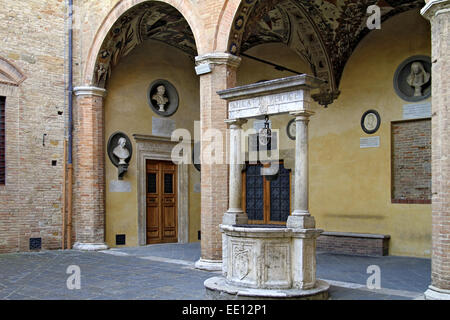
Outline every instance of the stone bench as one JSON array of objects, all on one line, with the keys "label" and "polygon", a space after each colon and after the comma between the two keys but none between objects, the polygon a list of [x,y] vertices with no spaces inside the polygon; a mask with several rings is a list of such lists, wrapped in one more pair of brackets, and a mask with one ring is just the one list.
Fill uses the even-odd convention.
[{"label": "stone bench", "polygon": [[318,251],[345,254],[367,256],[385,256],[389,254],[389,241],[390,237],[389,235],[356,233],[340,232],[324,232],[317,238],[316,245]]}]

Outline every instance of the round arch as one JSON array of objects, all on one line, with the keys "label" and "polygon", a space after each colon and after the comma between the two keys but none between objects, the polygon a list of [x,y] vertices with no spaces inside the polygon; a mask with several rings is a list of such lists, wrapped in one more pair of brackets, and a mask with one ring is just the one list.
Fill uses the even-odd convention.
[{"label": "round arch", "polygon": [[195,7],[188,1],[164,0],[120,0],[111,10],[101,24],[95,35],[89,50],[85,65],[82,80],[82,84],[88,86],[93,85],[93,81],[95,78],[97,60],[103,45],[105,39],[110,31],[121,16],[134,7],[146,2],[161,2],[169,5],[178,10],[187,22],[193,33],[198,52],[203,52],[206,44],[202,31],[202,20]]}]

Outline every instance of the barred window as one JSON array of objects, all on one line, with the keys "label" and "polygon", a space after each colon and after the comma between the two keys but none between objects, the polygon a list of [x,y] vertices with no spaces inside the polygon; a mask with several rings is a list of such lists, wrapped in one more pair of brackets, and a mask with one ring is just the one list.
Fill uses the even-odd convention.
[{"label": "barred window", "polygon": [[5,146],[5,137],[6,133],[5,128],[5,106],[6,98],[0,96],[0,185],[4,185],[5,184],[6,176],[6,167]]}]

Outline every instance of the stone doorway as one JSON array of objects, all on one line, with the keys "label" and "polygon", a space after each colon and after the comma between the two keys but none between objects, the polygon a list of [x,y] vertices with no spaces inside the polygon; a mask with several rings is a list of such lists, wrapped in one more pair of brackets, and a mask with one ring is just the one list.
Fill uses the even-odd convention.
[{"label": "stone doorway", "polygon": [[[165,197],[170,201],[175,202],[171,204],[175,214],[172,220],[177,222],[168,229],[167,237],[161,238],[170,242],[187,243],[189,239],[189,184],[188,165],[181,162],[181,158],[176,157],[172,158],[172,148],[179,143],[171,141],[170,138],[142,135],[135,134],[134,137],[137,147],[137,173],[139,178],[138,185],[138,245],[143,246],[148,245],[148,238],[147,233],[149,220],[148,222],[147,203],[148,199],[147,194],[148,186],[147,163],[163,163],[172,168],[161,170],[162,174],[169,173],[176,179],[172,185],[173,190],[170,197]],[[158,241],[163,242],[158,236]],[[157,243],[152,240],[150,243]]]}]

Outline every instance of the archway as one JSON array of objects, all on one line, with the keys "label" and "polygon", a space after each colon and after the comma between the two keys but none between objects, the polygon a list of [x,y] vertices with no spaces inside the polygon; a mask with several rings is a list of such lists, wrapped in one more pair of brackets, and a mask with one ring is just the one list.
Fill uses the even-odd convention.
[{"label": "archway", "polygon": [[[194,124],[186,121],[198,120],[199,114],[195,115],[195,120],[188,117],[175,125],[175,119],[183,117],[179,110],[172,119],[169,115],[159,114],[150,108],[147,98],[150,83],[158,79],[173,76],[169,79],[181,96],[187,91],[196,93],[195,97],[182,96],[179,105],[180,110],[184,108],[194,108],[198,114],[198,81],[194,72],[194,58],[197,54],[197,43],[195,35],[199,31],[195,10],[186,2],[181,3],[173,1],[121,1],[109,14],[97,33],[90,51],[83,80],[89,87],[75,88],[75,94],[78,98],[78,107],[75,112],[75,192],[75,205],[77,248],[83,248],[83,244],[89,244],[88,248],[102,248],[105,238],[110,246],[123,244],[123,240],[116,242],[115,236],[121,239],[126,238],[126,245],[145,245],[145,209],[145,200],[143,209],[141,199],[146,193],[146,179],[140,179],[145,173],[145,164],[141,160],[152,160],[165,161],[170,160],[170,134],[165,133],[160,137],[155,137],[155,122],[169,124],[178,128],[190,127]],[[117,173],[112,185],[113,169],[105,158],[107,139],[116,131],[126,134],[130,139],[135,153],[124,181],[117,180]],[[174,187],[178,189],[178,221],[184,224],[182,228],[170,226],[171,239],[187,243],[189,236],[189,221],[187,205],[189,201],[188,189],[190,168],[183,166],[173,172],[178,172]],[[113,82],[114,91],[106,95],[110,80],[115,76],[116,69],[119,74],[115,78],[128,74],[127,82],[118,86]],[[176,62],[185,61],[180,73],[187,73],[196,78],[188,82],[182,74],[177,80],[175,67],[171,65],[170,59]],[[127,61],[128,66],[139,58],[145,67],[126,70],[120,68],[122,61]],[[153,74],[145,74],[144,70],[149,70],[151,64],[164,67],[172,72],[166,73],[153,70]],[[130,92],[119,91],[127,86],[138,92],[126,99]],[[128,227],[111,228],[111,219],[118,219],[120,225]],[[151,58],[154,47],[159,61],[146,58],[144,49]],[[109,210],[117,213],[106,218],[109,222],[105,222],[105,213]],[[190,90],[182,89],[183,84],[195,86]],[[105,233],[105,224],[114,234]],[[160,53],[167,49],[167,56]],[[176,218],[176,204],[175,211],[171,216]],[[122,117],[122,121],[117,121],[117,117]]]}]

